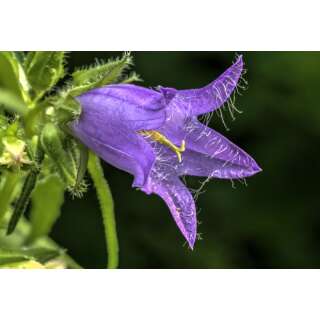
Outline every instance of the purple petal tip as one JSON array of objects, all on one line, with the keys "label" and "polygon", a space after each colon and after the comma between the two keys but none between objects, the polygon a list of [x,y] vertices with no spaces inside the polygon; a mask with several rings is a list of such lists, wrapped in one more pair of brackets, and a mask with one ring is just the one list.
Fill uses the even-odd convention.
[{"label": "purple petal tip", "polygon": [[194,240],[188,240],[188,244],[190,249],[193,251],[195,242],[195,238]]},{"label": "purple petal tip", "polygon": [[194,248],[194,247],[196,239],[196,234],[192,232],[192,233],[187,234],[187,236],[184,232],[183,234],[185,238],[187,241],[189,247],[192,251]]},{"label": "purple petal tip", "polygon": [[263,171],[263,169],[258,165],[256,161],[252,160],[254,161],[252,167],[252,171],[253,171],[252,175],[256,174]]}]

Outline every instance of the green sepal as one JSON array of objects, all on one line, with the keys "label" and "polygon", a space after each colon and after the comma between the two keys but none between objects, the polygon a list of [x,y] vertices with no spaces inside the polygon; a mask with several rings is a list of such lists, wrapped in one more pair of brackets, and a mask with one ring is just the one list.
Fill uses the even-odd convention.
[{"label": "green sepal", "polygon": [[72,165],[73,169],[76,174],[75,184],[71,186],[68,186],[68,190],[73,197],[81,198],[83,194],[87,191],[87,184],[85,180],[85,174],[87,169],[88,161],[88,149],[78,141],[74,139],[69,138],[66,142],[65,149],[68,154],[70,159],[72,159]]},{"label": "green sepal", "polygon": [[73,188],[76,184],[77,172],[77,168],[75,164],[75,160],[69,148],[66,147],[65,139],[71,139],[65,137],[63,132],[55,125],[53,123],[49,123],[45,125],[42,131],[40,139],[43,149],[54,165],[57,170],[57,172],[67,188]]},{"label": "green sepal", "polygon": [[65,74],[64,68],[65,62],[65,52],[50,52],[38,51],[36,52],[29,52],[26,58],[24,63],[24,67],[26,71],[28,80],[32,87],[33,91],[33,100],[38,101],[46,92],[50,91]]},{"label": "green sepal", "polygon": [[101,87],[108,84],[119,82],[124,73],[132,64],[132,58],[129,53],[125,53],[120,59],[112,60],[105,62],[97,62],[94,66],[87,68],[77,70],[72,73],[72,82],[71,86],[67,90],[68,94],[73,96],[77,96],[88,91],[92,89]]},{"label": "green sepal", "polygon": [[62,95],[57,98],[52,100],[52,105],[54,109],[56,122],[57,121],[60,125],[64,125],[71,121],[75,120],[80,116],[81,112],[81,105],[76,99],[69,95]]},{"label": "green sepal", "polygon": [[84,179],[87,169],[88,166],[89,152],[88,148],[81,143],[80,142],[78,143],[79,149],[79,160],[77,176],[76,185],[80,186],[84,183]]},{"label": "green sepal", "polygon": [[121,79],[121,83],[128,83],[137,82],[141,82],[143,81],[140,77],[136,72],[131,72],[130,74],[126,76]]},{"label": "green sepal", "polygon": [[[50,175],[39,181],[32,193],[31,200],[31,212],[30,216],[31,228],[31,233],[29,237],[29,241],[32,242],[36,239],[43,236],[48,235],[57,219],[59,218],[61,209],[64,199],[64,192],[65,188],[63,183],[60,178],[56,175]],[[48,193],[50,196],[50,201],[47,200]]]}]

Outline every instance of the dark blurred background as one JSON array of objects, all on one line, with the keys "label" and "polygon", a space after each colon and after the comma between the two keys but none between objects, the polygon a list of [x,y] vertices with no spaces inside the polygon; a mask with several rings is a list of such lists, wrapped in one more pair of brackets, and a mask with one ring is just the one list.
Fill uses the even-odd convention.
[{"label": "dark blurred background", "polygon": [[[231,131],[227,131],[216,114],[209,125],[222,133],[254,157],[263,169],[262,173],[247,179],[247,186],[235,181],[234,189],[229,180],[212,180],[205,186],[206,192],[200,195],[197,201],[199,229],[203,239],[197,242],[194,251],[188,249],[165,204],[155,195],[149,196],[131,188],[132,176],[104,163],[105,175],[111,187],[114,198],[120,246],[120,268],[219,268],[320,267],[320,215],[319,204],[320,152],[319,148],[320,126],[319,90],[320,84],[320,53],[243,52],[247,70],[245,77],[248,82],[248,89],[238,96],[235,105],[243,111],[233,122],[226,110],[223,115]],[[200,87],[208,83],[229,67],[235,57],[234,52],[134,52],[134,70],[144,78],[143,86],[152,87],[159,85],[180,89]],[[89,192],[81,200],[67,200],[63,208],[63,213],[53,230],[52,235],[57,242],[68,249],[69,253],[83,266],[89,268],[101,268],[105,266],[106,260],[103,226],[94,189],[90,188]],[[97,58],[116,57],[122,53],[86,52],[70,53],[69,68],[91,63]],[[199,178],[188,179],[192,185],[198,183]]]}]

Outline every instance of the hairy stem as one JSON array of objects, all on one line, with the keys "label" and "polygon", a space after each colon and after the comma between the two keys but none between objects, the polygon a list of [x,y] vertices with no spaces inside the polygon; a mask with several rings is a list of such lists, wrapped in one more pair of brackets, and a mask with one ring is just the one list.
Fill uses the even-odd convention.
[{"label": "hairy stem", "polygon": [[94,183],[99,201],[103,219],[105,234],[108,258],[108,262],[107,267],[111,269],[113,268],[117,268],[118,264],[118,259],[119,251],[117,235],[116,229],[116,225],[112,195],[108,184],[104,177],[103,170],[99,158],[94,154],[90,151],[89,156],[88,169]]}]

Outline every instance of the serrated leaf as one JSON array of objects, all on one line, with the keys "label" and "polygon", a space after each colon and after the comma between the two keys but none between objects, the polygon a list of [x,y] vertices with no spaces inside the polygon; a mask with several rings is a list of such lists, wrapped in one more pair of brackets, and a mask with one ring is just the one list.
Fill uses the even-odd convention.
[{"label": "serrated leaf", "polygon": [[47,92],[53,88],[56,84],[65,74],[64,72],[65,54],[64,52],[47,52],[40,51],[36,52],[31,52],[27,55],[24,66],[27,74],[27,77],[32,87],[35,92],[34,100],[38,100]]},{"label": "serrated leaf", "polygon": [[76,71],[72,73],[73,82],[69,92],[71,96],[76,96],[89,90],[103,86],[108,84],[115,83],[123,76],[124,71],[130,67],[132,63],[132,58],[129,53],[125,53],[120,59],[110,60],[105,63],[103,62],[97,63],[93,66],[85,69],[76,70]]},{"label": "serrated leaf", "polygon": [[[38,238],[49,234],[54,224],[59,217],[61,211],[61,207],[64,201],[64,185],[58,176],[52,175],[38,182],[32,194],[31,201],[32,206],[30,218],[31,226],[30,242],[31,242]],[[47,200],[48,194],[50,197],[50,201]]]},{"label": "serrated leaf", "polygon": [[19,60],[15,54],[11,52],[0,52],[0,88],[6,89],[10,91],[21,100],[21,103],[25,102],[26,104],[30,104],[30,99],[29,95],[30,91],[30,86],[23,68],[19,61]]}]

